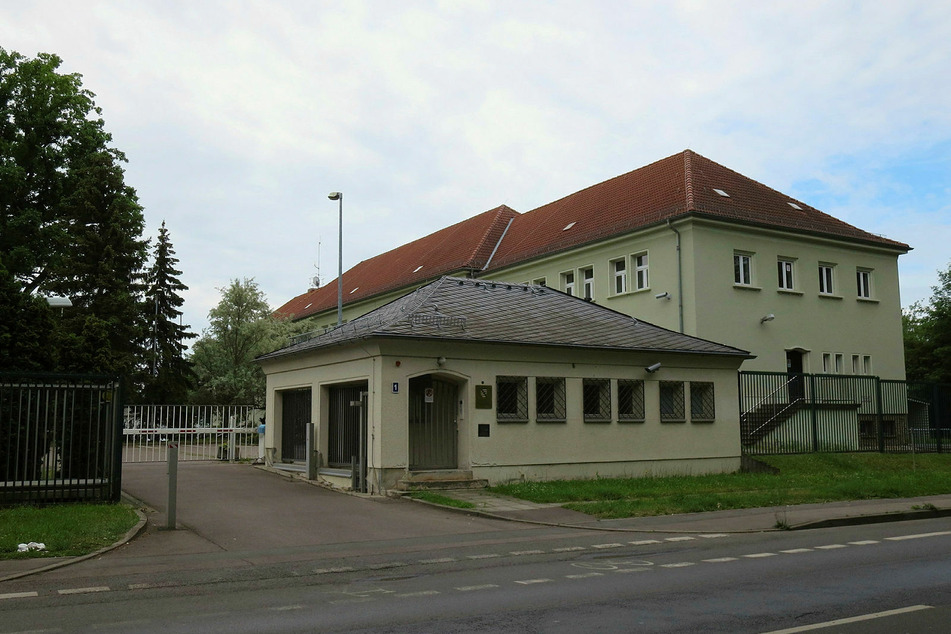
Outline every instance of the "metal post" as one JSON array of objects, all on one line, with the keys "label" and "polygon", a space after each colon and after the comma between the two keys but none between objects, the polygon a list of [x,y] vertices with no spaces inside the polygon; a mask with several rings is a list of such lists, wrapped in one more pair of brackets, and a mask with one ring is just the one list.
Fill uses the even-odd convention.
[{"label": "metal post", "polygon": [[315,423],[307,423],[305,429],[306,470],[308,480],[315,480],[317,477],[319,456],[315,450]]},{"label": "metal post", "polygon": [[338,290],[337,323],[338,327],[342,325],[342,246],[343,242],[342,237],[342,206],[343,196],[342,192],[331,192],[328,196],[329,199],[338,201],[338,278],[337,282]]},{"label": "metal post", "polygon": [[168,443],[168,489],[167,512],[167,519],[166,528],[170,530],[175,530],[176,526],[177,483],[178,451],[178,443]]}]

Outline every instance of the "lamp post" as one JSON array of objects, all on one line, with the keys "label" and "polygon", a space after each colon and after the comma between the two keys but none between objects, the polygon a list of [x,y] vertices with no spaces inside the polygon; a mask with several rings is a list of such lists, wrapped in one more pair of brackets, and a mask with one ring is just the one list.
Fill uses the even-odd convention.
[{"label": "lamp post", "polygon": [[338,200],[338,212],[339,216],[338,221],[338,293],[337,316],[337,325],[339,328],[342,324],[342,204],[343,196],[342,192],[331,192],[328,196],[329,200]]}]

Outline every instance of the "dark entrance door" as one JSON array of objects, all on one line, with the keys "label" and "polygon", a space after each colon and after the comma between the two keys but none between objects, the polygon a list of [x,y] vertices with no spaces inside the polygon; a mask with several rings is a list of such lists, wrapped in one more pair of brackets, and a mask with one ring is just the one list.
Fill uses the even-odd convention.
[{"label": "dark entrance door", "polygon": [[787,375],[788,373],[789,398],[790,402],[803,400],[805,395],[803,369],[803,352],[796,350],[787,350],[786,355]]},{"label": "dark entrance door", "polygon": [[282,405],[282,436],[281,459],[286,462],[306,460],[306,425],[311,422],[311,389],[304,389],[281,391]]},{"label": "dark entrance door", "polygon": [[367,383],[356,385],[329,387],[329,408],[327,460],[328,466],[338,468],[348,468],[363,455],[364,451],[361,445],[365,438],[365,408],[361,406],[367,390]]},{"label": "dark entrance door", "polygon": [[412,378],[409,383],[409,470],[444,469],[457,469],[457,386],[453,383],[430,376]]}]

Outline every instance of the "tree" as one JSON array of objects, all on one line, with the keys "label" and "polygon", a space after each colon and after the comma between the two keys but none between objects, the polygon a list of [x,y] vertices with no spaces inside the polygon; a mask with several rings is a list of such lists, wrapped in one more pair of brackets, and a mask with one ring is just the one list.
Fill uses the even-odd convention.
[{"label": "tree", "polygon": [[222,295],[220,302],[209,313],[210,326],[195,344],[191,358],[198,378],[198,389],[192,394],[192,401],[198,403],[264,405],[266,380],[262,368],[253,361],[256,357],[286,345],[291,335],[302,330],[305,326],[274,317],[263,293],[254,280],[245,278],[242,282],[234,279],[226,289],[219,289]]},{"label": "tree", "polygon": [[934,382],[951,384],[951,264],[947,271],[938,271],[939,284],[932,287],[933,295],[927,304],[915,303],[903,316],[903,325],[907,380]]},{"label": "tree", "polygon": [[189,330],[189,326],[180,324],[178,320],[183,313],[178,309],[185,303],[180,294],[188,289],[178,277],[183,273],[175,268],[178,263],[164,220],[159,231],[152,264],[146,275],[146,284],[144,312],[148,315],[149,365],[145,370],[143,401],[157,404],[171,404],[184,403],[194,379],[194,373],[190,363],[185,359],[186,341],[197,336]]},{"label": "tree", "polygon": [[[40,53],[34,60],[0,48],[0,273],[2,292],[20,295],[13,304],[14,321],[6,323],[5,338],[39,343],[28,346],[17,345],[15,357],[0,361],[0,367],[11,369],[41,368],[51,370],[131,375],[141,357],[144,326],[140,305],[143,290],[141,276],[147,244],[142,237],[144,222],[135,192],[124,183],[124,154],[108,145],[112,142],[90,91],[83,89],[80,74],[59,74],[60,57]],[[69,296],[74,307],[36,319],[37,302],[28,298],[36,294]]]}]

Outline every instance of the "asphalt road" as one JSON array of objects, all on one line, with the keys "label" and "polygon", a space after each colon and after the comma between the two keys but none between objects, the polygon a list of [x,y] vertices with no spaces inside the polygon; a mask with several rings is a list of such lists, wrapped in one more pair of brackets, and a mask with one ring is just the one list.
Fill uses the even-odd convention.
[{"label": "asphalt road", "polygon": [[767,632],[859,617],[867,619],[831,626],[825,632],[947,632],[951,605],[951,523],[946,518],[808,531],[737,535],[637,535],[540,528],[362,543],[360,556],[325,547],[300,557],[253,568],[203,568],[176,574],[153,573],[146,578],[121,568],[106,576],[84,578],[82,570],[29,578],[0,585],[0,632],[47,631],[222,632]]}]

